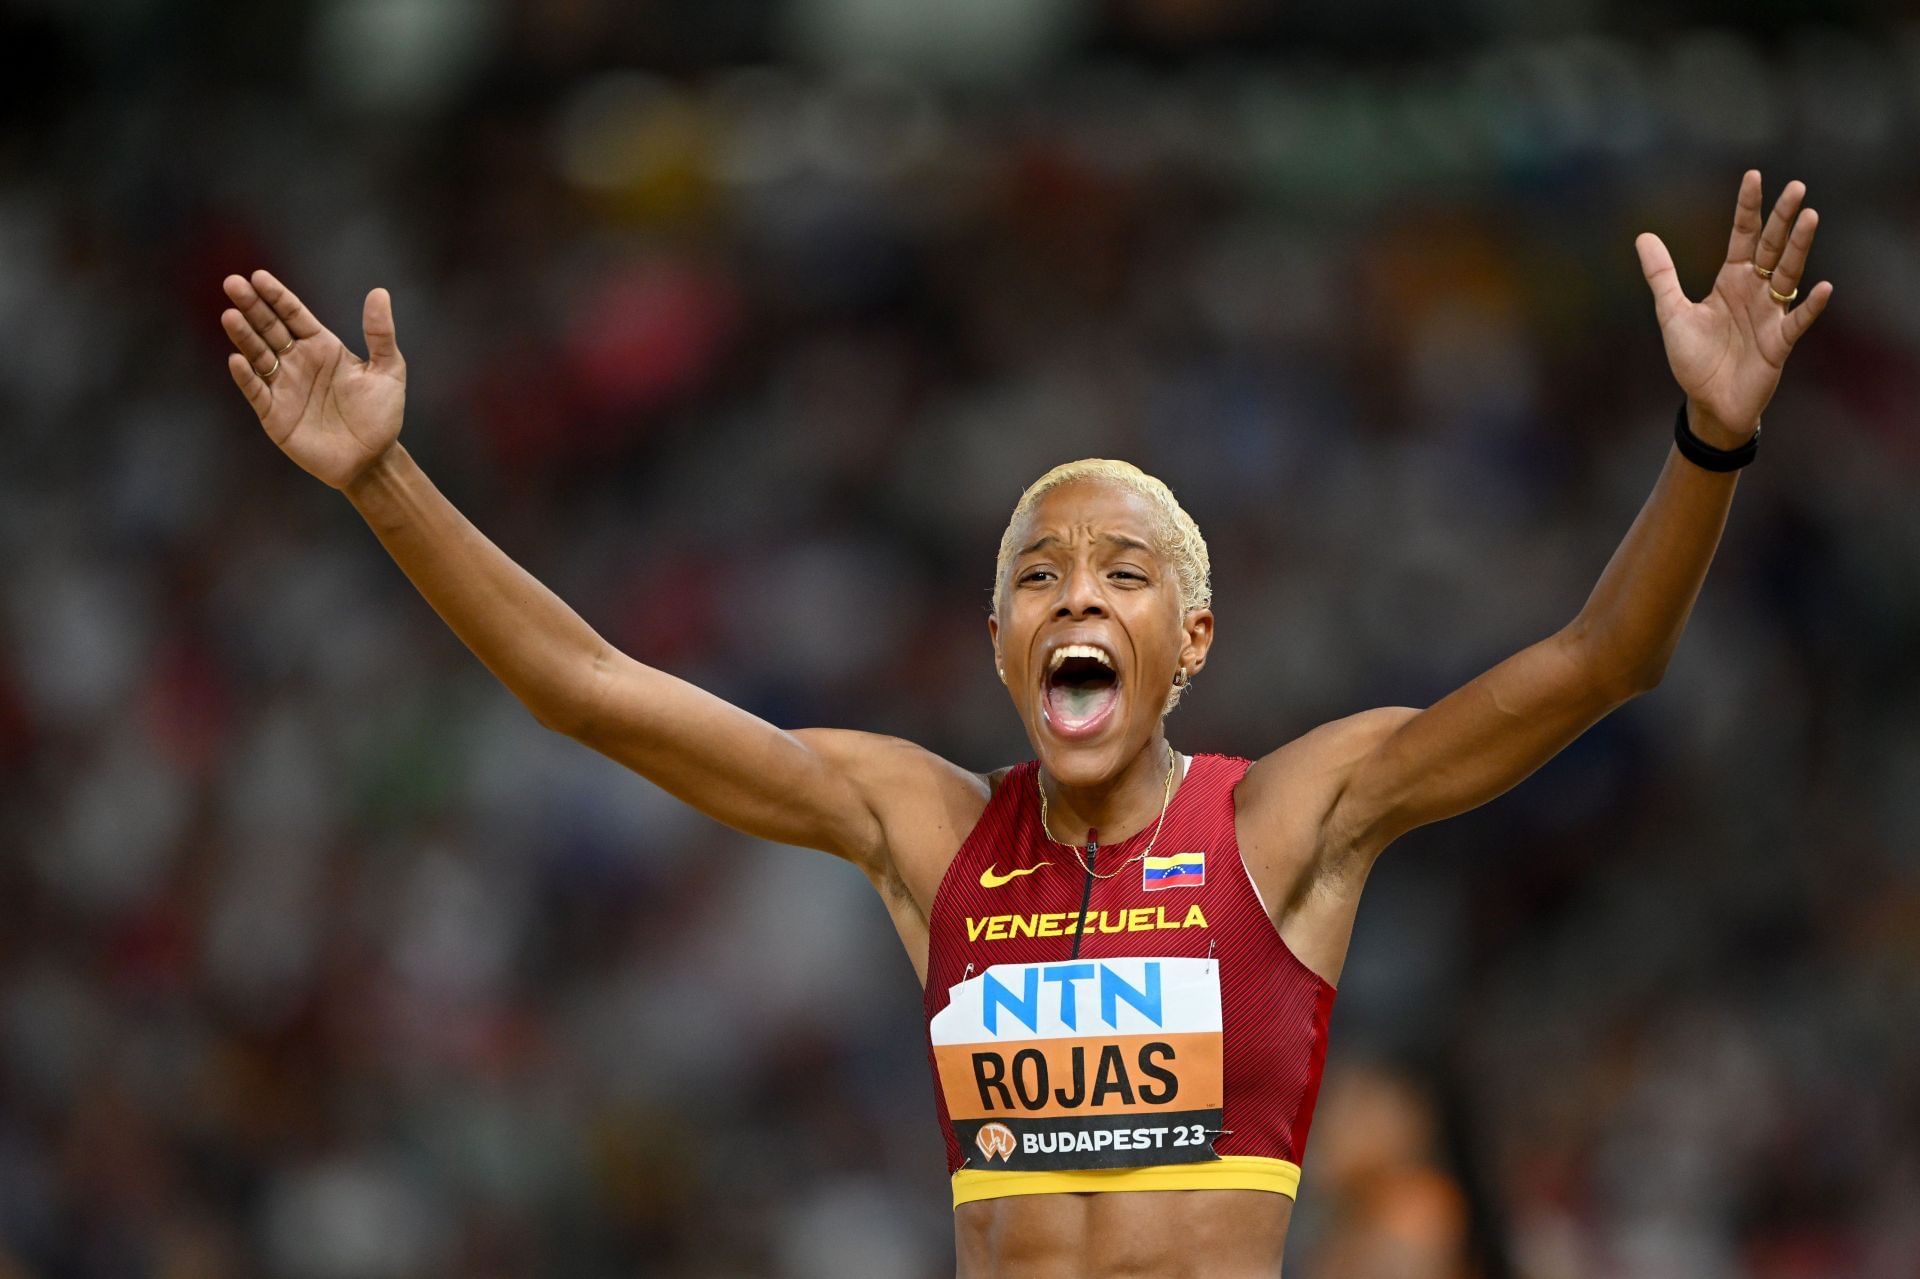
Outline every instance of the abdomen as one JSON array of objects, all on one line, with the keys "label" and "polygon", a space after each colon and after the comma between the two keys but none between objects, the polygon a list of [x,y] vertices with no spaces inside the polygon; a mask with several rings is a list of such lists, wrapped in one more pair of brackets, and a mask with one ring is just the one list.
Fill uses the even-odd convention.
[{"label": "abdomen", "polygon": [[1279,1276],[1293,1201],[1285,1196],[1257,1191],[1209,1190],[1124,1192],[1014,1196],[964,1204],[954,1211],[958,1279],[1182,1279],[1275,1279]]}]

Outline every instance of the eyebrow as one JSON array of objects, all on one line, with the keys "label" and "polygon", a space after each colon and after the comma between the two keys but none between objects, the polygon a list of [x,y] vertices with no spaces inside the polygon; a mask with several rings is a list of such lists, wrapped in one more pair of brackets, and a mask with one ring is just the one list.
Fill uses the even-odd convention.
[{"label": "eyebrow", "polygon": [[[1116,533],[1101,534],[1099,540],[1116,548],[1133,550],[1150,554],[1154,554],[1154,549],[1147,543],[1127,535]],[[1061,544],[1061,539],[1052,533],[1041,537],[1020,551],[1018,555],[1023,556]]]}]

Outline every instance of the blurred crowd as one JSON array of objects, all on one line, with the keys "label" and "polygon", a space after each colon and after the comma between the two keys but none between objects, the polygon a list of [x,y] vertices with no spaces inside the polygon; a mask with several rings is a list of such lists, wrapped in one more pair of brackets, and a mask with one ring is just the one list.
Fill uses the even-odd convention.
[{"label": "blurred crowd", "polygon": [[950,1216],[912,971],[861,875],[826,857],[735,836],[532,721],[419,602],[350,509],[267,442],[223,370],[221,276],[267,265],[354,345],[364,291],[389,286],[411,378],[405,442],[475,522],[622,648],[778,722],[895,732],[981,770],[1031,753],[993,675],[984,623],[998,533],[1024,484],[1061,459],[1122,456],[1167,479],[1210,539],[1220,642],[1168,731],[1178,748],[1259,754],[1334,715],[1430,700],[1573,616],[1661,467],[1676,399],[1631,239],[1661,232],[1695,297],[1713,278],[1743,169],[1806,180],[1823,221],[1809,280],[1836,280],[1833,308],[1792,359],[1706,589],[1667,677],[1507,797],[1390,851],[1362,909],[1289,1251],[1289,1273],[1328,1279],[1909,1279],[1920,1268],[1920,442],[1919,29],[1845,17],[1780,38],[1668,16],[1618,37],[1596,3],[1277,8],[1224,0],[796,0],[661,4],[323,0],[276,10],[121,0],[100,10],[38,0],[0,27],[0,1236],[4,1279],[884,1276],[951,1274]]}]

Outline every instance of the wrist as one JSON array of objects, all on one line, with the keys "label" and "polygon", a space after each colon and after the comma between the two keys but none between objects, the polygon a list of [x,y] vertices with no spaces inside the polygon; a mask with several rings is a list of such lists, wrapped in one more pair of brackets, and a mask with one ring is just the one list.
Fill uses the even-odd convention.
[{"label": "wrist", "polygon": [[357,506],[362,506],[367,498],[390,485],[397,479],[400,468],[412,460],[396,439],[350,479],[340,487],[340,491]]},{"label": "wrist", "polygon": [[1702,439],[1696,432],[1691,414],[1692,406],[1690,401],[1682,404],[1675,414],[1674,446],[1685,460],[1703,470],[1716,473],[1734,472],[1751,463],[1756,455],[1759,444],[1760,428],[1757,422],[1752,433],[1745,436],[1744,441],[1732,447],[1724,447]]},{"label": "wrist", "polygon": [[1686,414],[1689,431],[1701,442],[1713,448],[1728,451],[1742,447],[1758,433],[1761,424],[1757,420],[1743,427],[1730,425],[1705,408],[1690,396],[1686,403]]}]

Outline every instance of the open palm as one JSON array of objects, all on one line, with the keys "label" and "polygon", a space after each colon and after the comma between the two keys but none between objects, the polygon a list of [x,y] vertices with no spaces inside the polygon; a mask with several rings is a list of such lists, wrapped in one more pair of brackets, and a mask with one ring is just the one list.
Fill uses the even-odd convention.
[{"label": "open palm", "polygon": [[1800,209],[1806,186],[1796,180],[1787,184],[1763,229],[1761,219],[1761,174],[1750,170],[1743,176],[1727,256],[1707,297],[1696,303],[1685,297],[1666,246],[1653,233],[1640,234],[1635,245],[1651,291],[1672,373],[1697,410],[1737,440],[1751,436],[1776,388],[1788,354],[1825,308],[1833,287],[1824,281],[1815,286],[1797,308],[1778,299],[1796,297],[1819,219],[1813,209]]},{"label": "open palm", "polygon": [[381,456],[399,435],[404,407],[406,368],[396,344],[390,297],[385,289],[372,290],[363,307],[363,330],[370,358],[360,360],[271,274],[262,270],[248,278],[231,274],[222,285],[233,306],[222,314],[222,325],[238,351],[228,357],[229,371],[271,439],[302,468],[337,489],[347,486]]}]

